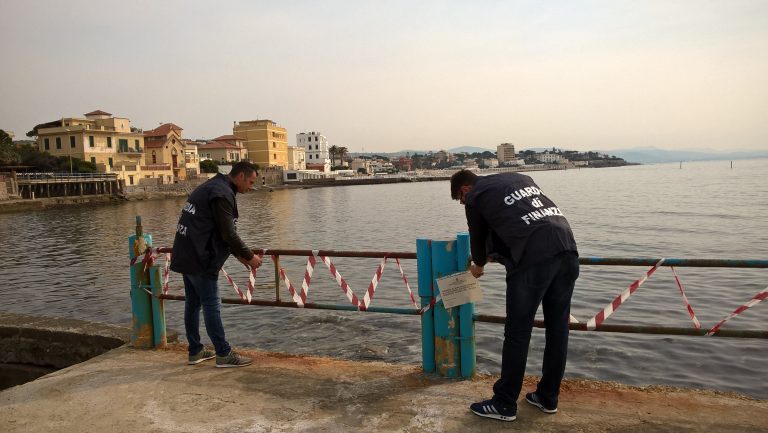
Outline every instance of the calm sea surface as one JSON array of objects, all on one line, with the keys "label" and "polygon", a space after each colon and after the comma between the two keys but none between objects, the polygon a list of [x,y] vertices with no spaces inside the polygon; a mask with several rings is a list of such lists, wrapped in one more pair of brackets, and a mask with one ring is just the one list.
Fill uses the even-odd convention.
[{"label": "calm sea surface", "polygon": [[[560,207],[571,223],[582,256],[768,259],[768,159],[747,161],[718,161],[641,166],[528,173]],[[184,198],[55,209],[30,213],[0,214],[0,311],[66,317],[129,325],[130,317],[127,237],[134,231],[135,215],[142,215],[145,231],[153,234],[154,246],[170,246]],[[245,241],[253,247],[313,249],[415,251],[415,238],[448,239],[467,229],[462,206],[450,200],[448,181],[418,183],[287,190],[239,195],[240,220],[238,227]],[[572,332],[567,376],[612,380],[630,384],[663,384],[736,391],[768,399],[765,367],[768,355],[767,340],[653,336]],[[420,324],[417,317],[224,305],[223,316],[229,339],[237,346],[285,352],[414,363],[420,363]],[[711,326],[768,285],[768,269],[678,268],[678,273],[703,327]],[[605,323],[681,326],[692,326],[669,268],[661,268]],[[648,268],[583,266],[574,296],[572,314],[581,321],[587,321]],[[499,371],[503,329],[502,325],[477,324],[478,370],[494,373]],[[481,282],[485,299],[477,306],[477,313],[504,315],[504,268],[490,264]],[[409,307],[409,298],[396,267],[388,263],[372,306]],[[379,260],[339,258],[333,260],[352,288],[361,293],[369,282]],[[318,266],[309,293],[310,301],[344,304],[347,300],[324,267]],[[726,324],[726,328],[768,330],[768,303],[760,303]],[[534,330],[527,372],[538,375],[543,347],[543,330]],[[292,281],[299,285],[306,259],[284,257],[281,261]],[[183,302],[167,302],[168,326],[183,331]],[[224,266],[244,288],[248,274],[232,259]],[[416,262],[406,260],[403,265],[415,291],[416,287]],[[259,284],[273,281],[271,265],[259,273]],[[180,275],[172,274],[171,292],[182,293]],[[223,277],[219,283],[225,297],[236,295]],[[259,298],[272,299],[275,291],[264,289],[257,292]],[[282,299],[290,297],[283,286]]]}]

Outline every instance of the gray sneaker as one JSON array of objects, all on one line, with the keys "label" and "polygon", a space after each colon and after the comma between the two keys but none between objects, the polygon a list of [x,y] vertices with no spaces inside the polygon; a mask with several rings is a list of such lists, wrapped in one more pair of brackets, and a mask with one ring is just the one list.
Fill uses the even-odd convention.
[{"label": "gray sneaker", "polygon": [[240,367],[244,367],[252,364],[253,360],[250,358],[239,355],[233,351],[229,351],[231,352],[226,356],[216,356],[216,367],[219,368]]},{"label": "gray sneaker", "polygon": [[199,352],[195,355],[189,355],[188,360],[188,365],[195,365],[207,360],[215,358],[216,356],[215,352],[204,348]]}]

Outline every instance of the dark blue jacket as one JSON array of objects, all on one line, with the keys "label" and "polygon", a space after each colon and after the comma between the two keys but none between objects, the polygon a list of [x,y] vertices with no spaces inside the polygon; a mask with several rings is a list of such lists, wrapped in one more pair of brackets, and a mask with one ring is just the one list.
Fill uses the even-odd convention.
[{"label": "dark blue jacket", "polygon": [[174,241],[170,267],[173,271],[185,274],[199,275],[203,274],[215,278],[218,274],[220,269],[230,254],[230,247],[224,240],[214,218],[214,199],[224,199],[232,206],[233,224],[237,220],[238,214],[235,196],[237,191],[226,175],[218,174],[213,178],[207,181],[194,190],[189,196],[187,202],[182,210],[178,224]]},{"label": "dark blue jacket", "polygon": [[516,173],[501,173],[494,175],[479,177],[465,199],[465,208],[470,235],[472,259],[475,264],[482,266],[486,264],[488,253],[496,256],[497,260],[511,269],[519,269],[536,263],[566,251],[577,252],[576,243],[568,222],[560,210],[538,187],[529,176]]}]

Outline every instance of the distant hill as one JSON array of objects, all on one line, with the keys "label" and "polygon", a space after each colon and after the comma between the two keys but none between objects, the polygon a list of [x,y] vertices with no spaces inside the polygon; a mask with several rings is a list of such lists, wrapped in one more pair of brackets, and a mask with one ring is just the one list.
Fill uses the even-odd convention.
[{"label": "distant hill", "polygon": [[659,163],[683,161],[729,160],[730,159],[747,159],[768,157],[768,150],[764,151],[748,151],[726,152],[682,150],[667,150],[650,147],[646,148],[638,148],[611,150],[607,151],[600,150],[599,152],[617,156],[624,159],[629,162],[644,163]]},{"label": "distant hill", "polygon": [[470,154],[475,153],[480,153],[488,151],[496,153],[496,149],[492,149],[476,147],[472,146],[463,146],[447,149],[447,152],[454,153],[463,153],[465,152]]}]

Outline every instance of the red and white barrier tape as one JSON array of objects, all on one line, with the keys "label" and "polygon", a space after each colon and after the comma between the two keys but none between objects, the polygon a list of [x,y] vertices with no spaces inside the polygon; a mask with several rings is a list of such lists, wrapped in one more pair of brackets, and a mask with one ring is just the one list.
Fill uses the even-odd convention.
[{"label": "red and white barrier tape", "polygon": [[682,296],[685,305],[688,311],[695,328],[700,330],[701,325],[694,312],[693,308],[688,300],[683,287],[676,271],[674,267],[670,267],[673,273],[678,287]]},{"label": "red and white barrier tape", "polygon": [[251,302],[251,298],[250,294],[246,290],[245,294],[238,286],[225,270],[223,267],[220,270],[224,275],[228,281],[233,287],[236,292],[239,296],[241,300],[245,300],[249,303]]},{"label": "red and white barrier tape", "polygon": [[423,314],[435,305],[441,300],[440,295],[431,298],[430,303],[423,307],[419,307],[419,305],[416,300],[413,294],[403,269],[398,257],[395,260],[409,294],[411,300],[419,315]]},{"label": "red and white barrier tape", "polygon": [[707,332],[706,336],[711,336],[715,334],[723,324],[732,318],[738,315],[749,308],[764,300],[768,297],[768,286],[765,289],[756,295],[749,301],[732,312],[729,316],[722,320],[713,327]]},{"label": "red and white barrier tape", "polygon": [[[249,272],[248,290],[249,298],[249,303],[251,302],[250,299],[252,299],[255,283],[255,278],[258,268],[253,268],[247,265],[246,266]],[[267,250],[263,250],[260,254],[259,252],[258,257],[263,260],[264,255]]]},{"label": "red and white barrier tape", "polygon": [[624,302],[636,291],[638,287],[644,283],[661,265],[666,260],[662,258],[649,270],[646,273],[642,278],[635,281],[622,293],[618,296],[608,305],[587,322],[587,330],[593,330],[605,320]]},{"label": "red and white barrier tape", "polygon": [[326,266],[350,302],[354,307],[359,308],[360,303],[357,297],[344,279],[341,275],[338,270],[328,257],[324,256],[320,256],[321,260]]},{"label": "red and white barrier tape", "polygon": [[359,308],[361,311],[365,311],[368,308],[375,293],[375,291],[381,278],[383,271],[387,261],[387,257],[384,256],[375,273],[367,290],[360,303]]},{"label": "red and white barrier tape", "polygon": [[[288,278],[283,267],[280,267],[279,272],[281,278],[285,284],[291,296],[298,307],[303,308],[306,301],[308,292],[310,285],[312,276],[317,259],[318,250],[313,250],[313,255],[309,256],[305,270],[304,278],[302,282],[301,291],[296,290]],[[277,262],[276,257],[272,255],[273,261]]]},{"label": "red and white barrier tape", "polygon": [[162,287],[163,294],[168,294],[169,289],[170,269],[171,253],[165,253],[165,261],[162,276],[163,274]]}]

